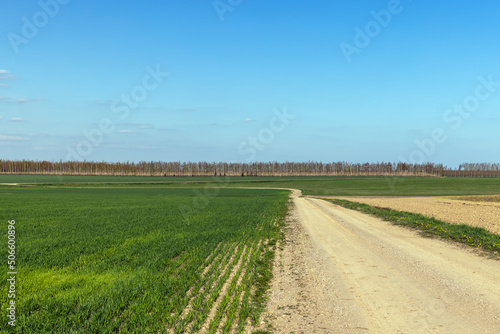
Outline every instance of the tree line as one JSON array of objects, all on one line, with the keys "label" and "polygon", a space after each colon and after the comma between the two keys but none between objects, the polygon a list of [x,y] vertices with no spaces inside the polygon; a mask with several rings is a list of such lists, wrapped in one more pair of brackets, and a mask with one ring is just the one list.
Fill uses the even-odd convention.
[{"label": "tree line", "polygon": [[307,162],[264,162],[242,163],[212,162],[163,162],[159,161],[119,162],[61,161],[57,162],[22,160],[0,160],[0,174],[36,174],[59,175],[105,175],[128,176],[163,176],[167,177],[182,176],[439,176],[462,177],[500,177],[500,163],[463,163],[457,168],[450,168],[441,164],[430,163],[412,164],[402,162],[394,163],[387,162],[365,163],[333,162],[327,163],[311,161]]}]

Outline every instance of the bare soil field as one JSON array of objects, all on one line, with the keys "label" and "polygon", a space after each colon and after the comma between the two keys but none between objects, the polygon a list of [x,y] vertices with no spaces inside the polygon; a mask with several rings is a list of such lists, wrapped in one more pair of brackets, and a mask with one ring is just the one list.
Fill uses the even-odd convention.
[{"label": "bare soil field", "polygon": [[274,274],[266,314],[266,320],[273,324],[273,333],[494,333],[500,333],[500,261],[479,256],[474,250],[461,247],[436,239],[423,238],[415,231],[402,228],[376,218],[326,202],[320,199],[294,197],[294,207],[286,233],[286,242],[278,253],[275,261]]},{"label": "bare soil field", "polygon": [[371,206],[387,208],[399,211],[405,211],[420,214],[454,224],[465,224],[477,227],[482,227],[495,234],[500,234],[500,195],[490,195],[488,196],[473,196],[441,197],[327,197],[330,198],[340,199],[367,204]]}]

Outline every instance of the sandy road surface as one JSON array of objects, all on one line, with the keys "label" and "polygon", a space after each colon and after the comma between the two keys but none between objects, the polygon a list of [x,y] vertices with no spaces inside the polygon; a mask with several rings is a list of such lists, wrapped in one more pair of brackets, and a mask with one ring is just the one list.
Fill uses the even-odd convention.
[{"label": "sandy road surface", "polygon": [[319,199],[296,197],[300,193],[294,192],[294,218],[288,225],[287,242],[282,251],[278,253],[267,312],[268,319],[273,323],[277,333],[500,333],[500,261],[485,258],[477,255],[472,251],[439,240],[423,238],[414,232],[357,212],[339,207]]}]

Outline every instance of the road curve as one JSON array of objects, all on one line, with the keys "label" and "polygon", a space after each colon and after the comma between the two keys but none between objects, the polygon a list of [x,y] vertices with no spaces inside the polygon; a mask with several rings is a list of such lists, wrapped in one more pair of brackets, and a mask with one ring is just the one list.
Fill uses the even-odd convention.
[{"label": "road curve", "polygon": [[[304,253],[315,257],[304,260],[302,282],[296,284],[311,306],[308,314],[317,321],[310,321],[305,327],[293,328],[294,318],[304,315],[293,314],[294,310],[288,310],[290,316],[285,330],[279,330],[280,322],[286,315],[275,313],[274,317],[277,321],[277,332],[364,333],[500,333],[500,261],[477,255],[473,250],[435,239],[423,238],[414,231],[393,225],[376,218],[329,203],[320,199],[299,197],[300,192],[294,192],[292,196],[295,206],[293,213],[309,244],[316,251]],[[274,287],[281,292],[271,292],[271,303],[280,303],[280,299],[287,300],[286,292],[298,294],[292,287],[278,286],[297,283],[280,279],[279,275]],[[300,242],[295,242],[292,252],[300,253]],[[286,309],[286,305],[280,305],[276,310]],[[282,260],[286,262],[286,253]]]}]

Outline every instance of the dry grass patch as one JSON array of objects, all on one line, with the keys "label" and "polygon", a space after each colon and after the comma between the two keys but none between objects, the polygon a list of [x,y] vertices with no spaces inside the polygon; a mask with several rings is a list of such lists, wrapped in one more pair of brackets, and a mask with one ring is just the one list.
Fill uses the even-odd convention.
[{"label": "dry grass patch", "polygon": [[469,196],[451,197],[448,198],[452,199],[465,201],[478,202],[495,202],[500,203],[500,195],[486,195],[482,196]]}]

